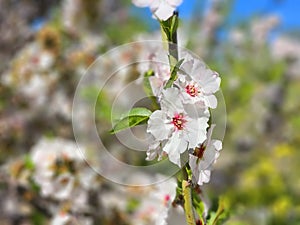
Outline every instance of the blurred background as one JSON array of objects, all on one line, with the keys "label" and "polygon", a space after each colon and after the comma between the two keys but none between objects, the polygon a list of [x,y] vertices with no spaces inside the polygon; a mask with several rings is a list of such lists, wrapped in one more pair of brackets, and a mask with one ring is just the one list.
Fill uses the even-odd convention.
[{"label": "blurred background", "polygon": [[[135,224],[153,224],[150,219],[137,213],[141,208],[141,200],[149,190],[133,189],[118,186],[97,176],[89,170],[86,162],[77,156],[71,120],[73,96],[78,82],[85,70],[99,55],[116,46],[138,40],[160,40],[159,23],[151,17],[150,9],[135,8],[130,1],[104,0],[0,0],[0,165],[0,224]],[[180,46],[185,46],[200,56],[214,70],[218,71],[222,79],[221,87],[226,102],[227,124],[222,153],[212,174],[211,182],[203,187],[214,208],[219,196],[224,196],[230,203],[230,219],[224,224],[233,225],[300,225],[300,152],[298,146],[300,142],[300,3],[295,0],[185,0],[179,8],[180,26],[178,33]],[[97,106],[96,123],[101,125],[100,134],[110,129],[110,92],[100,94]],[[128,155],[121,151],[117,155],[122,159],[143,165],[144,155]],[[131,77],[122,80],[122,86],[140,75],[134,69],[128,72]],[[117,65],[119,60],[113,58],[107,62],[108,66]],[[123,56],[124,61],[136,57],[127,52]],[[114,146],[114,139],[107,137],[107,145]],[[76,221],[70,220],[69,215],[76,215]],[[86,126],[83,109],[82,126]],[[66,171],[69,176],[59,176]],[[85,97],[91,95],[88,90]]]}]

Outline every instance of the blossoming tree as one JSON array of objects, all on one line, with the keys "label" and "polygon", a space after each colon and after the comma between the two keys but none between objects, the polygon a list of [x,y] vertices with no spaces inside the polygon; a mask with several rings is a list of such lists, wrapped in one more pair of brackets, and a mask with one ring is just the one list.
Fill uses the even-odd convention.
[{"label": "blossoming tree", "polygon": [[[219,210],[208,217],[208,209],[200,195],[200,186],[209,182],[212,166],[216,161],[222,148],[222,141],[212,139],[213,128],[218,125],[212,123],[210,110],[217,107],[217,99],[214,94],[220,89],[221,79],[217,72],[210,70],[200,59],[185,51],[179,50],[177,43],[178,14],[175,8],[181,4],[182,0],[162,0],[158,1],[142,0],[132,0],[137,7],[150,7],[154,17],[160,23],[163,40],[166,42],[168,65],[154,61],[160,58],[159,54],[149,52],[149,60],[153,61],[142,69],[145,89],[156,107],[154,111],[144,108],[132,108],[129,113],[118,121],[110,132],[115,133],[127,128],[147,123],[147,132],[149,136],[149,146],[146,160],[152,160],[156,158],[160,160],[166,157],[181,169],[181,175],[178,179],[177,193],[172,204],[168,204],[168,207],[182,206],[185,210],[186,220],[189,225],[202,224],[216,224],[226,216],[223,202],[219,205]],[[166,217],[164,218],[156,224],[165,224]],[[166,201],[170,201],[170,195],[165,196]]]}]

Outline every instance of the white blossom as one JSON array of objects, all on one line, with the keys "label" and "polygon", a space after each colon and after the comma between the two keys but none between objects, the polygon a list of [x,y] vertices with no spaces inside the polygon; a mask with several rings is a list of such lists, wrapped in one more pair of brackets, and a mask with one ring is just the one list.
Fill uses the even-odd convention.
[{"label": "white blossom", "polygon": [[31,152],[31,157],[33,162],[35,166],[35,170],[33,176],[34,181],[40,186],[41,190],[41,195],[47,197],[52,197],[56,199],[61,200],[68,199],[71,195],[74,185],[74,175],[70,173],[73,168],[69,168],[70,166],[75,167],[79,163],[83,163],[84,161],[78,151],[76,144],[71,141],[66,140],[57,138],[57,139],[50,140],[43,138],[34,146]]},{"label": "white blossom", "polygon": [[164,21],[171,17],[177,6],[179,6],[182,2],[182,0],[154,0],[156,1],[150,0],[132,0],[133,4],[134,4],[138,7],[149,7],[154,15],[160,20],[164,20]]},{"label": "white blossom", "polygon": [[191,168],[193,176],[193,181],[199,185],[203,185],[203,183],[208,183],[210,179],[211,169],[212,164],[215,163],[216,160],[219,156],[219,152],[222,148],[222,142],[219,140],[213,140],[211,139],[212,131],[214,127],[214,125],[212,125],[209,129],[207,136],[207,140],[198,147],[192,150],[192,151],[189,155],[189,164]]},{"label": "white blossom", "polygon": [[153,67],[154,69],[154,76],[149,77],[150,84],[152,89],[152,94],[153,92],[154,96],[160,97],[161,94],[164,86],[169,79],[170,77],[170,68],[169,66],[165,64],[158,63]]},{"label": "white blossom", "polygon": [[170,179],[166,181],[158,184],[151,187],[151,192],[142,200],[141,204],[138,209],[134,216],[133,224],[146,224],[163,225],[167,225],[167,221],[169,212],[172,207],[172,202],[176,195],[176,188],[177,184],[175,179]]},{"label": "white blossom", "polygon": [[189,116],[189,110],[185,111],[184,107],[178,97],[179,95],[179,90],[176,88],[169,88],[163,91],[161,103],[161,110],[157,110],[149,117],[147,132],[151,134],[158,141],[162,144],[164,140],[165,142],[162,148],[163,151],[168,154],[169,160],[180,167],[181,165],[180,155],[185,152],[189,148],[195,148],[206,139],[206,130],[208,126],[208,117],[203,117],[193,118]]},{"label": "white blossom", "polygon": [[184,104],[193,104],[198,103],[204,107],[217,108],[217,99],[214,94],[219,90],[220,86],[221,79],[217,73],[207,68],[205,64],[201,61],[197,59],[193,59],[184,62],[179,71],[179,75],[178,84],[182,91],[181,91],[180,95]]}]

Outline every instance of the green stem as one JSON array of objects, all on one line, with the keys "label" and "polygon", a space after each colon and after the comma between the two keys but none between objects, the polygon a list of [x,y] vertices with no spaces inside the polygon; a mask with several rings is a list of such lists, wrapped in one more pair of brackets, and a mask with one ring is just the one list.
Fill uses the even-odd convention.
[{"label": "green stem", "polygon": [[170,69],[170,78],[165,86],[165,89],[171,87],[173,83],[177,78],[177,72],[178,68],[176,68],[178,63],[178,53],[177,38],[178,18],[178,13],[174,12],[173,16],[168,19],[168,20],[164,21],[160,21],[161,26],[162,38],[168,42],[167,49],[168,47],[168,54]]},{"label": "green stem", "polygon": [[[174,57],[175,61],[174,65],[176,65],[176,64],[178,60],[178,48],[177,43],[178,45],[177,34],[177,25],[176,28],[173,32],[172,34],[171,32],[171,39],[167,41],[169,41],[169,52],[172,57]],[[178,13],[176,13],[178,12],[174,13],[174,17],[177,19],[174,19],[178,21]],[[171,61],[170,63],[172,63]]]},{"label": "green stem", "polygon": [[[177,43],[178,45],[177,36],[177,25],[175,30],[171,29],[172,31],[169,35],[168,42],[169,42],[168,46],[169,56],[170,72],[172,72],[173,69],[176,65],[178,61],[178,48]],[[173,17],[175,17],[175,19],[174,20],[178,21],[178,13],[174,13]]]},{"label": "green stem", "polygon": [[[160,21],[161,25],[162,37],[168,41],[169,62],[170,66],[170,74],[171,72],[170,78],[165,86],[165,88],[171,87],[173,83],[177,78],[177,71],[179,66],[182,62],[178,61],[178,52],[177,39],[178,17],[178,13],[174,12],[173,16],[166,21]],[[182,179],[183,177],[182,186],[182,192],[184,200],[184,207],[186,219],[188,225],[196,225],[192,201],[192,192],[190,184],[188,181],[190,179],[185,165],[182,169]]]},{"label": "green stem", "polygon": [[184,207],[186,219],[187,224],[190,225],[196,225],[196,223],[194,215],[192,202],[191,189],[190,183],[186,180],[183,180],[182,183],[182,188],[184,200]]}]

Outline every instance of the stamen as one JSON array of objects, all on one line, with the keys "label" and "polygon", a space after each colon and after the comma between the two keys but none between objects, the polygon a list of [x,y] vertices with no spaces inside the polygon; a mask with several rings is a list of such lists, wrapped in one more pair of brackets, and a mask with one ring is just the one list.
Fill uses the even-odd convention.
[{"label": "stamen", "polygon": [[198,86],[197,88],[194,84],[190,84],[186,86],[185,89],[188,94],[193,97],[196,97],[199,93]]},{"label": "stamen", "polygon": [[184,128],[184,122],[185,124],[186,120],[185,121],[182,114],[175,114],[175,115],[172,120],[172,122],[176,129],[181,130]]}]

